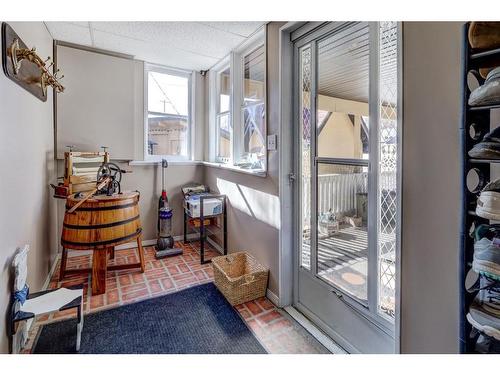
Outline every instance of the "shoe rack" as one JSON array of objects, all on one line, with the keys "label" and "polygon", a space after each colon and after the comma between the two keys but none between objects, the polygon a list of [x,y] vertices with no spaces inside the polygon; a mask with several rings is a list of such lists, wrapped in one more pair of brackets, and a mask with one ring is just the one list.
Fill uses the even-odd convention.
[{"label": "shoe rack", "polygon": [[[481,224],[489,224],[489,220],[477,216],[475,212],[477,198],[481,190],[490,180],[490,175],[493,163],[497,163],[500,172],[500,160],[490,159],[475,159],[469,157],[468,152],[473,146],[481,141],[484,135],[490,131],[490,116],[492,111],[498,109],[500,112],[500,103],[493,105],[472,107],[467,104],[471,91],[468,83],[472,74],[481,86],[485,81],[478,73],[480,68],[490,66],[496,60],[500,59],[500,48],[496,49],[476,51],[471,48],[468,39],[469,22],[463,26],[462,45],[462,77],[461,91],[462,109],[460,125],[461,161],[462,206],[460,242],[460,332],[459,342],[461,353],[476,353],[476,342],[479,335],[468,322],[466,316],[475,295],[467,292],[465,288],[465,278],[472,265],[474,249],[474,241],[471,235],[471,231]],[[477,181],[475,187],[471,182]]]}]

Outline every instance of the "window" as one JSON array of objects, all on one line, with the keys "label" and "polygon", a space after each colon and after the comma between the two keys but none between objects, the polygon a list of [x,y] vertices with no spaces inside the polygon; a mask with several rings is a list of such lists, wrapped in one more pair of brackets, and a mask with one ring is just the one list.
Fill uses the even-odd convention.
[{"label": "window", "polygon": [[230,106],[231,106],[230,99],[230,90],[231,86],[230,81],[230,67],[226,67],[223,71],[217,73],[217,98],[216,121],[216,137],[217,153],[216,157],[218,162],[228,163],[232,158],[232,144],[233,136]]},{"label": "window", "polygon": [[211,87],[210,94],[212,98],[210,108],[211,147],[210,160],[234,166],[254,172],[262,172],[266,170],[267,159],[266,138],[266,46],[264,42],[264,28],[237,50],[232,52],[229,57],[219,62],[212,70],[210,83]]},{"label": "window", "polygon": [[240,130],[239,145],[240,154],[236,164],[244,168],[257,169],[265,169],[266,159],[266,136],[265,115],[266,111],[265,104],[265,72],[266,68],[265,53],[265,46],[261,45],[250,52],[242,55],[243,68],[242,73],[243,82],[241,94],[241,116],[242,126]]},{"label": "window", "polygon": [[166,158],[172,160],[186,160],[190,158],[190,131],[191,123],[190,108],[191,96],[190,73],[171,70],[165,68],[149,65],[145,66],[145,103],[146,111],[145,136],[145,159],[155,159]]}]

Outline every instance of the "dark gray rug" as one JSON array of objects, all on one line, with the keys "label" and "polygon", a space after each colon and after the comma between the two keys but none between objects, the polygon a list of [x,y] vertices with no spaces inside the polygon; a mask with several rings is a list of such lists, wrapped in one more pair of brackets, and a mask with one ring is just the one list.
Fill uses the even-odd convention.
[{"label": "dark gray rug", "polygon": [[[85,316],[80,353],[91,354],[107,353],[116,354],[147,353],[152,354],[173,353],[222,354],[257,354],[266,352],[235,310],[225,299],[212,282],[167,295],[91,314]],[[41,330],[33,353],[75,353],[76,331],[76,318],[46,325]]]}]

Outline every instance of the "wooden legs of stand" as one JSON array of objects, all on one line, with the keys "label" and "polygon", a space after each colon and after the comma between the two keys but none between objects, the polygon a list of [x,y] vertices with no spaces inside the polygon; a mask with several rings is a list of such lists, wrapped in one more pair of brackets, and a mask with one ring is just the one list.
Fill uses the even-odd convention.
[{"label": "wooden legs of stand", "polygon": [[108,270],[112,271],[136,268],[140,268],[143,273],[145,270],[144,250],[142,244],[142,236],[137,236],[137,246],[139,261],[139,263],[115,265],[108,266],[107,262],[109,254],[110,259],[114,259],[115,247],[101,248],[95,248],[93,251],[92,264],[92,268],[76,269],[66,270],[67,260],[67,249],[63,247],[61,260],[59,280],[62,281],[66,275],[85,274],[91,272],[92,276],[91,282],[92,288],[92,295],[104,294],[106,290],[106,274]]},{"label": "wooden legs of stand", "polygon": [[108,249],[94,249],[93,253],[92,266],[92,280],[91,278],[92,286],[92,293],[93,295],[105,293],[106,289],[106,281],[107,263]]},{"label": "wooden legs of stand", "polygon": [[66,274],[67,255],[67,249],[63,247],[62,252],[61,262],[60,267],[59,281],[62,281],[64,278]]},{"label": "wooden legs of stand", "polygon": [[140,262],[141,271],[143,274],[145,270],[144,251],[142,244],[142,235],[139,235],[137,239],[138,251],[139,258]]}]

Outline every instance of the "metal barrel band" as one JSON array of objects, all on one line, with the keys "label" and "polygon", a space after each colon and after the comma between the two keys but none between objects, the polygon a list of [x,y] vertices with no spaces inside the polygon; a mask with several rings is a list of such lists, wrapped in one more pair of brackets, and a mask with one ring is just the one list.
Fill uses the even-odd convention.
[{"label": "metal barrel band", "polygon": [[[74,211],[102,211],[115,210],[127,208],[132,207],[137,205],[137,202],[127,204],[123,205],[108,206],[98,207],[79,207]],[[71,208],[71,206],[67,205],[66,206],[67,210]]]},{"label": "metal barrel band", "polygon": [[96,242],[80,242],[66,241],[62,241],[62,245],[71,248],[71,246],[86,246],[93,247],[102,246],[110,244],[124,241],[138,236],[142,232],[142,228],[139,228],[135,233],[122,237],[104,241]]},{"label": "metal barrel band", "polygon": [[95,229],[108,228],[126,224],[134,221],[140,219],[139,215],[136,216],[125,220],[108,223],[104,224],[88,225],[79,225],[63,223],[64,228],[80,230],[86,230]]}]

